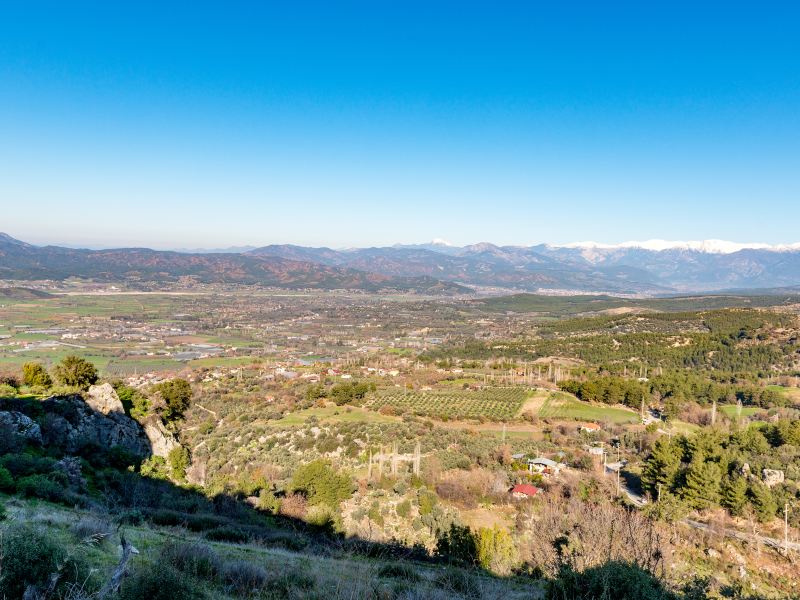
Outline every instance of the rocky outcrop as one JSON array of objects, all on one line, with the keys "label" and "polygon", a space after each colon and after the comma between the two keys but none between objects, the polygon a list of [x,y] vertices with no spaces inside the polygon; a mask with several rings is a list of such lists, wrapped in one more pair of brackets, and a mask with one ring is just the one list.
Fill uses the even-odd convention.
[{"label": "rocky outcrop", "polygon": [[11,433],[18,435],[27,440],[41,444],[43,440],[40,426],[29,417],[20,412],[12,411],[0,411],[0,424],[10,429]]},{"label": "rocky outcrop", "polygon": [[144,421],[143,426],[144,432],[149,442],[150,451],[153,455],[166,458],[171,451],[180,445],[176,438],[171,432],[167,430],[160,418],[156,416],[150,416]]},{"label": "rocky outcrop", "polygon": [[85,401],[94,410],[104,415],[112,413],[125,414],[124,408],[114,388],[108,383],[97,385],[92,385],[88,390]]},{"label": "rocky outcrop", "polygon": [[80,396],[68,396],[46,399],[42,404],[46,414],[42,420],[42,434],[45,444],[59,446],[68,452],[75,452],[78,448],[88,445],[96,445],[104,448],[119,447],[139,456],[146,456],[150,454],[150,444],[140,424],[123,413],[112,411],[105,414],[96,410]]},{"label": "rocky outcrop", "polygon": [[765,485],[770,488],[780,484],[784,482],[785,478],[784,471],[781,470],[767,469],[766,468],[762,470],[763,480]]}]

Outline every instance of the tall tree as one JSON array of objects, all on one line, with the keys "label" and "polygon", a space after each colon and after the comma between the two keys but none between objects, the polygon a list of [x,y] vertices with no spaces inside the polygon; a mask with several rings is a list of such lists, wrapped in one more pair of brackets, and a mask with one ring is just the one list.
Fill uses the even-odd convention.
[{"label": "tall tree", "polygon": [[681,490],[683,496],[690,506],[697,509],[708,508],[719,503],[720,499],[721,477],[721,469],[717,463],[705,460],[704,455],[697,453],[686,471],[686,481]]},{"label": "tall tree", "polygon": [[669,491],[674,487],[681,463],[681,451],[676,444],[663,437],[656,441],[644,466],[642,476],[643,487],[656,495],[660,486]]},{"label": "tall tree", "polygon": [[722,491],[721,504],[734,516],[741,516],[747,503],[747,482],[744,477],[737,475],[727,477],[722,486]]}]

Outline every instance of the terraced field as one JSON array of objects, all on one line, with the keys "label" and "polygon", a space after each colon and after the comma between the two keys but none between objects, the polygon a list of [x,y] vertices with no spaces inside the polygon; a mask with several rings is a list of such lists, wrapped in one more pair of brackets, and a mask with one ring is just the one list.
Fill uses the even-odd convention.
[{"label": "terraced field", "polygon": [[398,412],[408,412],[422,416],[442,417],[451,419],[483,417],[498,420],[512,419],[517,415],[531,392],[527,387],[496,387],[480,390],[438,390],[415,392],[400,390],[384,390],[377,392],[365,405],[372,410],[379,410],[385,406],[390,406]]}]

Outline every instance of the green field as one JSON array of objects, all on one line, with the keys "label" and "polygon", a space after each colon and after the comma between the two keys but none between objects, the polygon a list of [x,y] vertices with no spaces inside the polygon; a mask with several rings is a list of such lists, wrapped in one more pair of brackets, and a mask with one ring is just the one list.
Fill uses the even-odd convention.
[{"label": "green field", "polygon": [[626,423],[634,423],[639,421],[639,415],[632,411],[614,407],[590,404],[579,400],[568,394],[560,392],[555,392],[548,395],[538,408],[537,416],[544,418],[605,422],[621,424]]},{"label": "green field", "polygon": [[393,389],[379,391],[368,401],[367,406],[373,410],[378,410],[385,406],[390,406],[398,412],[410,412],[417,415],[458,419],[463,418],[477,418],[484,417],[497,420],[512,419],[518,414],[524,402],[531,392],[527,387],[496,387],[479,390],[436,390],[416,392]]},{"label": "green field", "polygon": [[777,393],[778,393],[787,398],[793,403],[800,406],[800,388],[788,387],[777,385],[770,385],[766,388]]},{"label": "green field", "polygon": [[333,405],[322,407],[314,407],[285,415],[282,419],[271,422],[271,425],[280,426],[300,426],[305,424],[309,417],[315,417],[321,422],[393,423],[398,421],[397,417],[384,415],[356,407],[347,407]]},{"label": "green field", "polygon": [[[728,417],[731,418],[737,416],[737,412],[738,408],[736,405],[719,405],[719,410]],[[749,406],[743,406],[741,412],[741,416],[751,417],[761,410],[757,407]]]}]

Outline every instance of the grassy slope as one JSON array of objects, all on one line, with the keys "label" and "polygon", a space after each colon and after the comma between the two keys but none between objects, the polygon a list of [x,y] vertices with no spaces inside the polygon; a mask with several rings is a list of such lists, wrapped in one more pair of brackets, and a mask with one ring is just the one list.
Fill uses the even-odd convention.
[{"label": "grassy slope", "polygon": [[561,392],[549,392],[545,390],[539,390],[535,396],[523,407],[522,412],[531,411],[540,418],[544,418],[621,423],[635,423],[639,421],[639,416],[636,412],[621,408],[584,402],[567,393]]},{"label": "grassy slope", "polygon": [[[313,577],[316,581],[317,597],[325,597],[331,600],[373,597],[376,585],[391,589],[401,582],[379,574],[382,568],[395,565],[396,561],[350,556],[342,558],[324,556],[247,544],[236,544],[207,541],[196,535],[178,528],[164,528],[142,525],[124,527],[122,531],[128,540],[140,553],[132,560],[132,567],[158,560],[160,549],[169,542],[201,542],[210,546],[224,559],[244,560],[264,567],[271,572],[283,572],[293,568]],[[4,498],[9,518],[0,524],[0,531],[17,521],[46,528],[68,546],[84,553],[93,566],[110,574],[118,560],[118,538],[113,535],[113,541],[102,546],[87,546],[77,541],[71,532],[71,527],[83,518],[95,516],[88,512],[39,501]],[[532,599],[542,597],[543,586],[528,579],[499,579],[483,574],[470,572],[484,593],[481,598]],[[454,572],[451,568],[433,564],[409,562],[420,581],[403,583],[414,589],[422,598],[462,598],[458,595],[448,591],[444,596],[432,595],[436,590],[441,590],[439,578],[442,574]],[[235,599],[222,589],[208,586],[208,592],[216,599]]]}]

